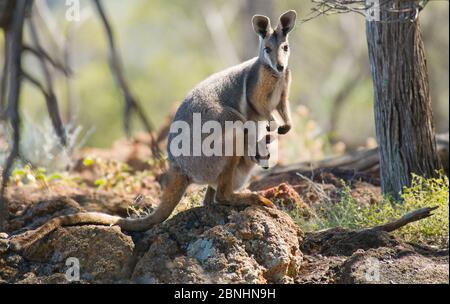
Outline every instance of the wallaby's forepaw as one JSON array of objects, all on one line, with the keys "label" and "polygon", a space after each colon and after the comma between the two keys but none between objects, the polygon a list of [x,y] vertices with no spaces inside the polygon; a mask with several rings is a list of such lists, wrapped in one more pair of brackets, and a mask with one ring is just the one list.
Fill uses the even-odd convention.
[{"label": "wallaby's forepaw", "polygon": [[279,134],[283,135],[288,133],[290,131],[291,127],[290,123],[285,125],[281,125],[283,126],[278,127],[278,134]]}]

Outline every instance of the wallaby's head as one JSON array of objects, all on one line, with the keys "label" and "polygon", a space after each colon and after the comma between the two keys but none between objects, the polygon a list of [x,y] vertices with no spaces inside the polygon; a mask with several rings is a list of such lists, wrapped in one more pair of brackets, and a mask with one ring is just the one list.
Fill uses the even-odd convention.
[{"label": "wallaby's head", "polygon": [[278,25],[274,30],[271,26],[270,20],[268,17],[261,15],[255,15],[252,19],[253,28],[260,38],[259,51],[259,58],[261,62],[269,67],[276,72],[283,73],[287,67],[290,51],[288,40],[288,33],[294,28],[296,19],[296,13],[294,10],[290,10],[280,16]]}]

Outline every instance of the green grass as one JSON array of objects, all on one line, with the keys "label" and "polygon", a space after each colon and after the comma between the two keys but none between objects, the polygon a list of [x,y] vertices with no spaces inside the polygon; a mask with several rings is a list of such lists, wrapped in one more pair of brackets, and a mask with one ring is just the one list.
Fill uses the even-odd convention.
[{"label": "green grass", "polygon": [[315,216],[308,220],[304,220],[299,212],[294,210],[291,215],[294,219],[304,230],[309,231],[338,227],[353,229],[376,226],[398,218],[411,211],[426,207],[438,206],[431,217],[409,224],[393,233],[408,242],[427,244],[431,244],[441,246],[448,246],[449,230],[449,182],[448,177],[441,173],[438,177],[429,179],[414,175],[411,186],[405,188],[401,196],[402,202],[397,202],[387,198],[383,198],[379,204],[364,205],[360,203],[352,196],[350,188],[346,185],[342,190],[341,197],[338,202],[325,202],[315,208]]}]

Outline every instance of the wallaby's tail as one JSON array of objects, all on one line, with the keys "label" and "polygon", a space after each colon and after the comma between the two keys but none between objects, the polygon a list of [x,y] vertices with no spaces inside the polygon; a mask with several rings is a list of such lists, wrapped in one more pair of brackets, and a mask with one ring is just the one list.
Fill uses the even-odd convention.
[{"label": "wallaby's tail", "polygon": [[188,177],[184,175],[177,169],[171,168],[168,173],[168,181],[162,196],[161,202],[157,209],[152,213],[144,217],[136,219],[128,219],[120,218],[117,223],[123,230],[130,231],[143,231],[147,230],[154,225],[162,222],[167,219],[180,201],[190,182]]},{"label": "wallaby's tail", "polygon": [[118,216],[114,216],[102,213],[94,212],[79,213],[70,215],[57,217],[52,219],[42,226],[34,230],[26,232],[20,235],[13,237],[10,241],[10,245],[14,250],[19,251],[44,237],[59,227],[64,226],[71,226],[83,224],[110,225],[108,226],[116,225],[120,226],[123,230],[130,231],[146,231],[154,225],[162,222],[169,217],[173,210],[181,199],[189,183],[189,178],[182,174],[176,169],[170,169],[168,176],[168,182],[163,194],[161,202],[157,209],[152,213],[142,218],[130,219],[125,219]]},{"label": "wallaby's tail", "polygon": [[107,214],[95,212],[89,212],[85,213],[80,213],[64,216],[60,216],[52,219],[46,223],[35,230],[31,230],[19,235],[12,238],[10,242],[10,245],[14,250],[19,251],[44,237],[59,227],[64,226],[70,226],[84,224],[113,225],[117,224],[121,218],[117,216],[112,216]]}]

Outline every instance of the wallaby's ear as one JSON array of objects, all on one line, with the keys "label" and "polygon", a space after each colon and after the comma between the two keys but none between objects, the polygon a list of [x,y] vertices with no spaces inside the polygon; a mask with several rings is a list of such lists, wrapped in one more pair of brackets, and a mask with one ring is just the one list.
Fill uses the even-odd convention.
[{"label": "wallaby's ear", "polygon": [[265,38],[269,32],[271,28],[270,20],[268,17],[261,15],[254,15],[252,19],[252,21],[253,27],[255,32],[263,38]]},{"label": "wallaby's ear", "polygon": [[279,21],[280,22],[278,26],[285,37],[290,31],[292,31],[295,26],[296,19],[297,15],[295,10],[290,10],[281,15]]}]

